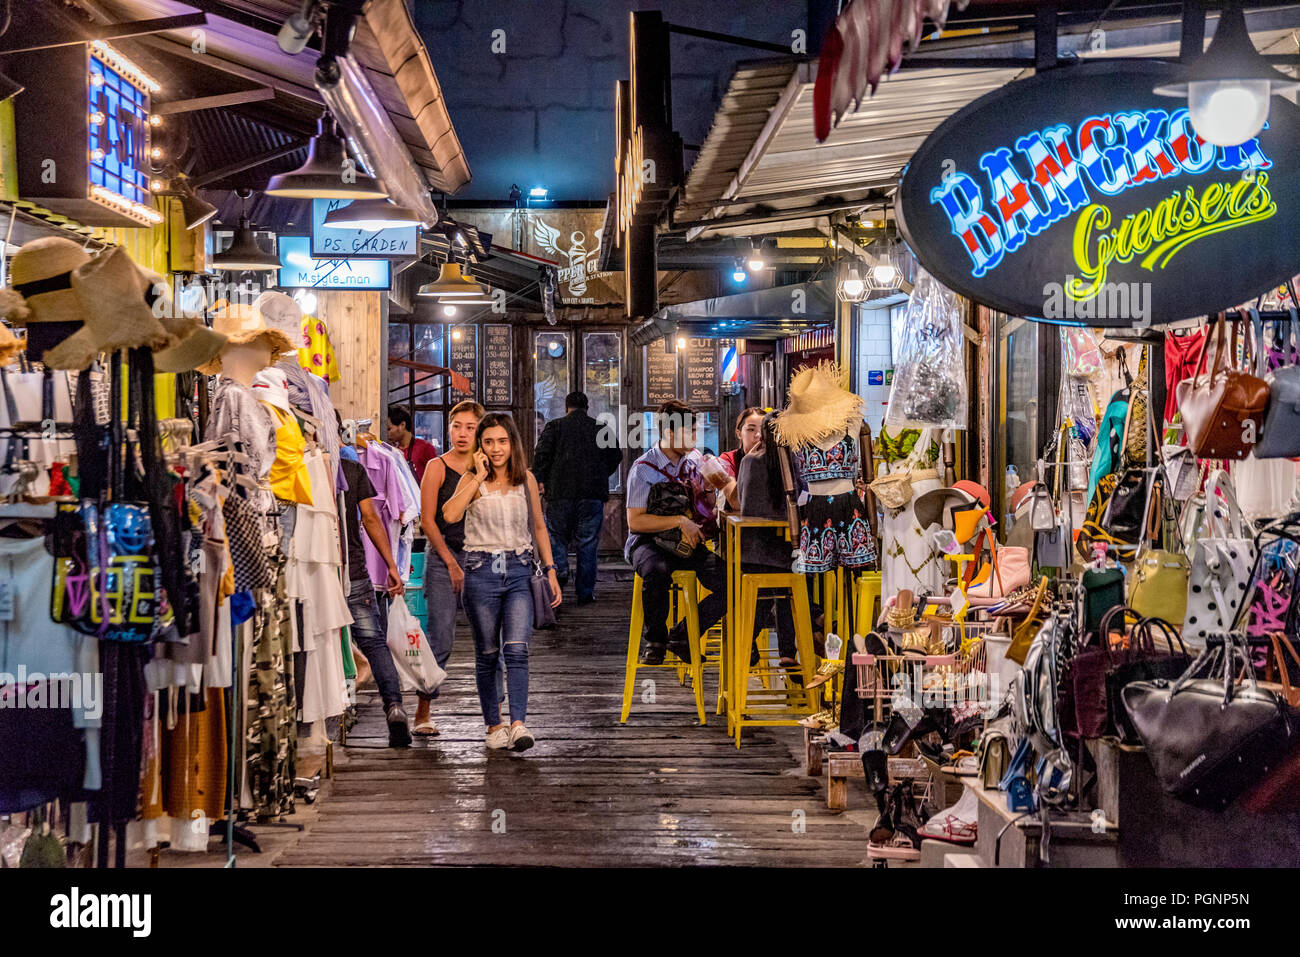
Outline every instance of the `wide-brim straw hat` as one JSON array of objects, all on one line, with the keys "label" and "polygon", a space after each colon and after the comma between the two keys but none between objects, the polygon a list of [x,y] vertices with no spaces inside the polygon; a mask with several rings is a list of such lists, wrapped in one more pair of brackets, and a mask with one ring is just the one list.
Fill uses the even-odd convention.
[{"label": "wide-brim straw hat", "polygon": [[155,371],[161,373],[181,373],[194,370],[216,358],[228,342],[225,336],[207,326],[200,313],[177,309],[170,285],[164,276],[141,265],[139,269],[146,282],[146,298],[167,333],[170,342],[162,348],[155,350],[154,359]]},{"label": "wide-brim straw hat", "polygon": [[[0,317],[9,323],[19,324],[27,318],[29,312],[21,295],[10,289],[0,289]],[[6,365],[13,361],[26,345],[26,341],[15,336],[9,326],[0,322],[0,365]]]},{"label": "wide-brim straw hat", "polygon": [[[294,346],[283,332],[267,326],[260,312],[250,305],[241,303],[227,304],[215,314],[213,329],[227,338],[227,347],[250,344],[261,341],[271,350],[267,365],[272,365],[280,354],[294,351]],[[218,355],[213,361],[205,364],[197,370],[213,376],[221,371],[221,359]]]},{"label": "wide-brim straw hat", "polygon": [[296,351],[302,340],[303,312],[299,303],[283,292],[268,290],[260,295],[253,303],[253,308],[260,312],[267,326],[284,334],[292,342],[292,348],[286,351]]},{"label": "wide-brim straw hat", "polygon": [[855,433],[862,417],[863,399],[843,387],[841,370],[834,362],[825,361],[798,371],[791,380],[788,406],[775,418],[774,427],[778,440],[790,448],[814,444],[826,439],[849,432]]},{"label": "wide-brim straw hat", "polygon": [[78,243],[63,237],[45,237],[25,243],[13,256],[9,270],[10,285],[26,302],[28,313],[14,323],[21,325],[45,322],[83,322],[86,318],[85,310],[71,284],[71,274],[91,262],[91,258]]},{"label": "wide-brim straw hat", "polygon": [[41,360],[52,369],[85,369],[99,353],[146,346],[155,349],[166,346],[173,341],[145,297],[149,284],[124,249],[112,246],[71,273],[71,285],[81,303],[84,316],[84,327],[46,352]]}]

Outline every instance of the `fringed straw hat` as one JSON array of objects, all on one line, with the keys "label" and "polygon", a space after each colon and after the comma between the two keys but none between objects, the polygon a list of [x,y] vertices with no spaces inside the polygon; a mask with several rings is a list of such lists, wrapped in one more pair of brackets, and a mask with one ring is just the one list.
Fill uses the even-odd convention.
[{"label": "fringed straw hat", "polygon": [[774,427],[778,439],[782,444],[792,448],[809,445],[845,433],[856,433],[862,417],[863,399],[842,386],[843,378],[840,368],[834,362],[824,361],[816,365],[800,369],[791,380],[788,406],[775,418]]}]

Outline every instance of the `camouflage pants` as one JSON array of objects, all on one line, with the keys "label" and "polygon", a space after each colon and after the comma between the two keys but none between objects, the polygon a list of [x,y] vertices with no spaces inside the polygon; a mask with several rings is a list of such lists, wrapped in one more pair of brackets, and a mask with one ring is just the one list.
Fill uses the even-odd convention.
[{"label": "camouflage pants", "polygon": [[293,784],[297,734],[295,693],[292,677],[292,632],[289,620],[290,606],[285,594],[284,577],[282,569],[274,589],[262,589],[254,592],[258,607],[253,617],[252,656],[247,693],[245,736],[248,784],[253,798],[253,807],[249,809],[255,817],[274,817],[293,811]]}]

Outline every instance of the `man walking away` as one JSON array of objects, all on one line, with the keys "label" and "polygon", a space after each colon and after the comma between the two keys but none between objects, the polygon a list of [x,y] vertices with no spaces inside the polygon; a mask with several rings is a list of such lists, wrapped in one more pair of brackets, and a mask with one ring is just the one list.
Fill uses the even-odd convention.
[{"label": "man walking away", "polygon": [[389,425],[387,431],[388,442],[400,450],[415,476],[417,484],[422,481],[426,465],[438,456],[438,450],[433,444],[416,436],[413,431],[413,420],[410,412],[401,406],[393,405],[388,408]]},{"label": "man walking away", "polygon": [[569,577],[568,546],[573,541],[577,552],[576,594],[578,606],[594,601],[599,539],[610,476],[619,468],[623,454],[616,440],[609,443],[611,447],[603,449],[597,439],[602,427],[588,413],[588,397],[582,392],[571,392],[566,397],[566,415],[546,424],[535,449],[533,471],[546,499],[545,518],[560,584],[564,586]]}]

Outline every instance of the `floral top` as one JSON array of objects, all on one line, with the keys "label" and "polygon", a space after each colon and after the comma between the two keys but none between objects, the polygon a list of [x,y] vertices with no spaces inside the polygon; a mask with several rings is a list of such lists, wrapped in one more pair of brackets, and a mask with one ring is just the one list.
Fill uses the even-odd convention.
[{"label": "floral top", "polygon": [[331,344],[328,331],[324,323],[315,317],[304,314],[302,322],[302,344],[298,351],[298,360],[302,368],[330,382],[338,381],[340,377],[335,353]]},{"label": "floral top", "polygon": [[858,478],[859,456],[856,441],[847,434],[827,451],[814,445],[802,446],[794,450],[794,457],[800,474],[805,482],[812,483],[847,479],[852,480]]}]

